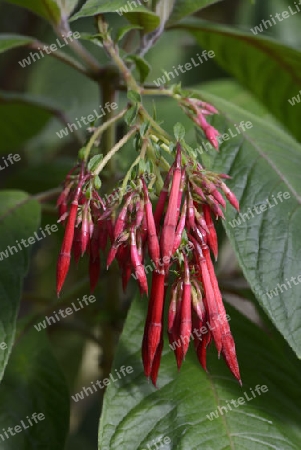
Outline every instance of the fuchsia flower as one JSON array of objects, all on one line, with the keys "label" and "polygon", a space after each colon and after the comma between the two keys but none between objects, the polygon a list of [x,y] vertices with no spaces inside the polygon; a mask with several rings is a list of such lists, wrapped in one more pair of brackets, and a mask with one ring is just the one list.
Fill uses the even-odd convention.
[{"label": "fuchsia flower", "polygon": [[[143,340],[143,361],[146,376],[150,376],[155,386],[158,361],[155,362],[155,354],[161,344],[163,324],[159,322],[164,306],[171,266],[175,263],[177,271],[176,281],[172,284],[168,320],[168,336],[171,344],[182,341],[182,346],[173,345],[178,367],[180,367],[188,350],[192,327],[202,328],[207,322],[210,328],[204,338],[195,342],[195,348],[201,364],[206,371],[206,349],[213,339],[219,355],[222,354],[233,375],[241,382],[234,344],[212,263],[209,247],[217,259],[217,237],[212,217],[223,217],[222,208],[226,205],[220,189],[238,210],[238,202],[234,195],[224,184],[221,176],[204,170],[202,166],[189,160],[185,166],[182,165],[181,147],[178,143],[175,161],[167,176],[163,191],[160,196],[155,214],[160,245],[161,272],[154,272],[148,313]],[[193,249],[188,257],[181,249],[180,245],[183,240]],[[153,364],[157,369],[152,373]],[[165,281],[165,289],[163,289],[163,277]]]},{"label": "fuchsia flower", "polygon": [[[154,214],[147,184],[141,175],[134,179],[131,191],[124,194],[119,190],[112,203],[106,204],[95,188],[93,176],[83,164],[74,168],[67,176],[63,190],[57,202],[61,222],[67,225],[57,266],[57,295],[61,290],[69,269],[72,251],[76,263],[83,254],[89,253],[89,270],[91,292],[96,288],[101,268],[101,253],[105,253],[108,268],[116,258],[122,273],[122,285],[125,290],[132,274],[138,282],[141,294],[148,294],[148,284],[144,264],[147,251],[154,264],[153,274],[142,346],[142,356],[145,374],[156,385],[163,346],[163,315],[166,302],[170,294],[167,332],[170,343],[182,341],[183,346],[173,345],[178,368],[180,368],[187,352],[193,328],[203,328],[208,323],[208,333],[193,341],[200,365],[206,370],[206,352],[209,344],[213,341],[218,353],[222,355],[234,376],[240,381],[240,374],[233,340],[211,258],[210,250],[216,259],[218,255],[218,243],[213,219],[224,218],[225,198],[239,211],[238,200],[223,181],[228,175],[219,175],[206,170],[183,151],[181,145],[177,142],[175,160],[166,176]],[[187,98],[182,100],[182,105],[195,122],[204,130],[206,136],[217,149],[217,131],[206,122],[205,115],[217,113],[213,106],[194,98]],[[189,254],[183,251],[183,246],[191,248]]]},{"label": "fuchsia flower", "polygon": [[207,115],[217,114],[218,112],[215,107],[207,103],[195,98],[182,98],[180,104],[189,117],[194,121],[196,125],[200,127],[203,131],[206,137],[215,149],[218,150],[219,145],[217,137],[220,133],[217,129],[208,123],[205,117]]}]

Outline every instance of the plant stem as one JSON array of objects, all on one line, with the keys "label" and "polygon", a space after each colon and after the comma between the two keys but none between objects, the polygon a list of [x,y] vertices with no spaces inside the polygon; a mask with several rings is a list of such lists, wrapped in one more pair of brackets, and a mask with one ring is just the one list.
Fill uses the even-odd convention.
[{"label": "plant stem", "polygon": [[160,126],[151,116],[143,106],[140,110],[140,113],[143,118],[150,123],[153,128],[154,129],[161,134],[161,136],[169,141],[169,142],[174,140],[172,138],[165,130],[163,130]]},{"label": "plant stem", "polygon": [[[113,327],[114,322],[119,315],[120,301],[119,289],[120,283],[120,277],[118,269],[115,263],[107,274],[104,306],[104,310],[108,319],[100,325],[101,329],[102,353],[102,361],[101,365],[103,377],[108,377],[112,367],[115,352],[116,342],[116,333],[114,325]],[[102,149],[105,156],[100,165],[99,172],[108,162],[108,176],[106,184],[106,189],[114,188],[115,180],[116,168],[111,159],[117,150],[115,145],[116,139],[116,116],[112,118],[113,114],[111,107],[108,115],[105,119],[110,127],[106,127],[102,142]],[[109,72],[103,79],[101,85],[101,91],[103,103],[109,102],[110,104],[116,100],[117,93],[114,87],[115,76],[110,76]],[[125,114],[127,108],[118,115],[121,117]]]},{"label": "plant stem", "polygon": [[[67,54],[59,50],[57,50],[57,51],[49,53],[49,56],[51,56],[65,63],[76,70],[85,75],[92,78],[86,68],[80,63],[76,60],[71,57]],[[35,50],[39,50],[45,46],[46,46],[46,44],[40,41],[36,40],[28,45],[28,47],[33,49]]]},{"label": "plant stem", "polygon": [[138,128],[135,126],[116,144],[111,149],[93,172],[93,175],[99,175],[99,174],[107,164],[114,155],[120,150],[136,132]]},{"label": "plant stem", "polygon": [[61,192],[61,188],[55,188],[48,190],[32,196],[31,198],[33,198],[42,203],[43,202],[57,196]]},{"label": "plant stem", "polygon": [[100,126],[95,131],[86,147],[85,155],[84,159],[86,162],[88,158],[91,150],[94,144],[105,130],[110,127],[117,121],[121,118],[123,117],[127,110],[127,107],[120,112],[120,113],[113,117],[109,120],[105,122]]},{"label": "plant stem", "polygon": [[157,89],[152,86],[153,87],[147,88],[145,88],[141,89],[141,94],[144,95],[151,95],[162,96],[166,96],[173,97],[174,94],[173,94],[172,90],[158,87]]},{"label": "plant stem", "polygon": [[[94,75],[98,76],[102,74],[104,70],[98,62],[81,44],[77,39],[72,39],[69,43],[70,48],[82,59]],[[71,32],[68,20],[63,18],[62,22],[54,29],[59,37],[63,34],[67,35]]]},{"label": "plant stem", "polygon": [[[103,78],[101,86],[103,105],[111,105],[116,102],[118,94],[114,86],[114,82],[117,77],[118,80],[118,75],[113,76],[113,74],[109,73]],[[111,126],[107,127],[103,135],[102,142],[103,153],[106,154],[114,146],[116,138],[116,126],[112,126],[116,123],[114,121]],[[112,177],[116,173],[114,159],[110,159],[108,169]],[[113,118],[113,112],[112,108],[108,108],[109,110],[106,115],[103,119],[103,123]]]},{"label": "plant stem", "polygon": [[118,68],[124,80],[128,90],[133,90],[140,93],[141,88],[137,83],[135,79],[119,54],[118,50],[117,50],[114,42],[108,32],[108,28],[107,24],[103,21],[102,16],[98,16],[97,19],[98,27],[100,32],[103,36],[103,45],[105,49],[111,58]]}]

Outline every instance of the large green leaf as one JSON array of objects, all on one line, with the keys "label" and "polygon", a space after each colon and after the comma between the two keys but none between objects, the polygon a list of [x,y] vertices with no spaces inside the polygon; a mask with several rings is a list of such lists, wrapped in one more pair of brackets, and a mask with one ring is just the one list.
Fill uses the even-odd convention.
[{"label": "large green leaf", "polygon": [[[294,284],[291,278],[301,274],[301,262],[300,258],[301,248],[300,234],[301,208],[301,198],[299,194],[301,187],[300,174],[300,164],[301,146],[285,133],[271,124],[235,106],[228,102],[206,94],[204,98],[212,102],[219,110],[222,116],[215,116],[213,123],[227,139],[221,145],[219,154],[213,151],[203,151],[203,159],[205,166],[217,171],[228,173],[233,179],[226,182],[240,200],[241,213],[237,214],[232,206],[227,208],[225,226],[245,276],[257,298],[272,321],[288,342],[299,357],[301,357],[301,316],[298,312],[300,308],[301,283]],[[242,122],[250,121],[253,126],[240,133],[234,125],[238,125]],[[278,285],[278,295],[271,295],[271,290],[276,290]],[[286,192],[287,199],[280,195]],[[280,290],[278,284],[284,284]],[[232,222],[235,218],[239,222]],[[231,137],[231,133],[237,136]]]},{"label": "large green leaf", "polygon": [[[100,424],[99,437],[99,450],[140,450],[160,448],[167,450],[226,450],[268,450],[272,449],[291,450],[298,449],[301,437],[301,411],[299,374],[301,365],[290,351],[281,350],[281,338],[274,342],[263,332],[233,309],[227,306],[227,310],[231,317],[231,327],[236,343],[243,383],[242,389],[231,376],[223,360],[218,360],[216,352],[212,347],[209,351],[208,366],[209,374],[205,373],[198,363],[192,347],[178,374],[173,353],[166,344],[164,351],[158,381],[159,389],[155,389],[145,378],[142,368],[140,349],[146,312],[146,300],[135,300],[130,310],[119,346],[112,373],[117,378],[115,368],[119,374],[121,365],[133,367],[133,373],[110,385],[105,395],[103,413]],[[257,385],[262,386],[266,384],[268,391],[260,395],[254,390]],[[246,402],[236,408],[231,401],[237,402],[241,396]],[[218,416],[214,419],[210,419],[212,413]],[[224,407],[220,415],[218,407]]]},{"label": "large green leaf", "polygon": [[[60,23],[61,16],[60,9],[57,2],[54,0],[4,0],[6,1],[28,9],[33,12],[39,15],[50,22],[56,24]],[[58,1],[64,1],[60,0]]]},{"label": "large green leaf", "polygon": [[[9,438],[1,431],[4,441],[1,437],[1,450],[37,450],[41,449],[48,450],[63,450],[69,423],[69,410],[70,398],[64,377],[52,353],[44,332],[32,331],[20,340],[14,349],[0,388],[0,424],[1,430],[5,430]],[[32,418],[33,413],[42,414],[36,419],[37,423]],[[14,435],[10,435],[7,431],[9,426],[13,431]],[[15,430],[16,425],[20,427]]]},{"label": "large green leaf", "polygon": [[301,52],[293,48],[286,46],[268,38],[255,36],[231,29],[223,28],[198,22],[198,23],[176,25],[190,31],[200,45],[215,52],[217,62],[225,69],[232,74],[260,100],[278,120],[280,120],[297,139],[301,141],[301,130],[299,116],[301,103],[291,106],[288,100],[297,95],[301,87]]},{"label": "large green leaf", "polygon": [[73,21],[83,17],[89,17],[105,13],[115,13],[121,16],[124,15],[132,23],[142,26],[147,33],[157,28],[160,22],[160,18],[154,13],[141,4],[140,6],[137,1],[135,5],[126,3],[122,0],[88,0],[83,6],[80,11],[75,14],[72,18]]},{"label": "large green leaf", "polygon": [[198,88],[216,96],[221,97],[248,111],[252,113],[258,117],[263,117],[267,120],[268,117],[272,121],[272,116],[268,114],[268,112],[260,102],[249,92],[245,89],[239,84],[231,79],[226,79],[222,80],[217,80],[203,84]]},{"label": "large green leaf", "polygon": [[[21,245],[21,250],[19,249],[17,241],[21,244],[21,239],[27,239],[33,236],[38,227],[40,216],[40,205],[34,200],[29,198],[27,194],[19,191],[2,191],[0,194],[0,312],[0,344],[3,343],[4,350],[0,349],[0,381],[2,377],[11,351],[14,339],[16,322],[23,280],[28,270],[29,256],[31,249],[26,240],[27,248]],[[4,170],[8,171],[9,167]]]},{"label": "large green leaf", "polygon": [[18,35],[10,34],[1,34],[0,37],[0,53],[2,53],[6,51],[6,50],[13,49],[13,48],[27,45],[34,41],[34,39],[30,37]]},{"label": "large green leaf", "polygon": [[55,103],[47,99],[17,93],[0,91],[0,153],[6,152],[15,149],[40,132],[47,123],[51,117],[56,116],[60,117],[59,109]]},{"label": "large green leaf", "polygon": [[172,13],[168,22],[168,24],[171,24],[180,20],[185,17],[190,15],[204,8],[220,1],[222,0],[176,0],[176,2]]}]

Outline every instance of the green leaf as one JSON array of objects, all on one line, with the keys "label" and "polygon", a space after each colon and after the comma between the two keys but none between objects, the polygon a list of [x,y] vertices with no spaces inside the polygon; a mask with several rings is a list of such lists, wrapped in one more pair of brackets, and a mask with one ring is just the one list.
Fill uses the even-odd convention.
[{"label": "green leaf", "polygon": [[135,29],[142,29],[142,27],[138,25],[132,24],[131,24],[119,28],[116,35],[115,40],[116,44],[117,43],[129,32]]},{"label": "green leaf", "polygon": [[[28,270],[29,256],[32,248],[26,241],[26,245],[19,248],[16,241],[21,242],[22,238],[26,240],[30,237],[34,236],[34,232],[37,230],[40,218],[40,206],[37,201],[29,198],[27,194],[19,191],[0,191],[0,304],[1,308],[0,321],[0,343],[4,342],[8,348],[0,351],[0,380],[2,379],[7,362],[13,345],[15,333],[16,323],[23,280]],[[3,167],[3,162],[1,159],[1,167]]]},{"label": "green leaf", "polygon": [[88,171],[93,172],[97,167],[103,159],[103,155],[94,155],[90,160],[87,167],[88,169]]},{"label": "green leaf", "polygon": [[49,120],[55,115],[60,117],[60,112],[55,103],[46,99],[17,93],[0,91],[0,153],[6,152],[17,148],[42,130]]},{"label": "green leaf", "polygon": [[138,92],[131,90],[127,92],[127,95],[128,99],[134,103],[141,103],[141,96]]},{"label": "green leaf", "polygon": [[181,24],[178,26],[190,31],[200,45],[215,52],[216,60],[222,67],[235,76],[237,80],[258,98],[278,120],[280,120],[297,139],[301,141],[301,130],[298,112],[300,105],[292,107],[288,100],[296,96],[301,88],[301,53],[297,50],[279,43],[269,38],[257,37],[231,29],[217,27],[198,22],[197,24]]},{"label": "green leaf", "polygon": [[200,10],[210,5],[218,2],[222,0],[176,0],[176,2],[172,13],[168,22],[168,26],[169,25],[178,21],[187,16],[191,15]]},{"label": "green leaf", "polygon": [[34,39],[30,37],[18,35],[10,34],[1,34],[0,37],[0,53],[2,53],[8,50],[18,47],[27,45],[35,41],[34,40]]},{"label": "green leaf", "polygon": [[181,123],[177,123],[174,127],[174,134],[177,141],[180,141],[184,139],[185,137],[185,128]]},{"label": "green leaf", "polygon": [[124,117],[124,119],[128,126],[132,126],[135,122],[137,118],[139,110],[139,104],[137,103],[135,103],[128,109]]},{"label": "green leaf", "polygon": [[[227,133],[218,153],[208,148],[203,151],[202,159],[207,167],[215,171],[227,173],[233,178],[226,183],[234,192],[240,202],[240,214],[236,213],[233,207],[228,206],[225,214],[226,220],[223,222],[245,276],[262,307],[277,328],[282,334],[299,357],[301,357],[301,317],[298,313],[300,302],[301,284],[289,286],[286,281],[301,274],[301,262],[299,256],[301,249],[300,233],[301,209],[299,166],[301,146],[283,131],[269,123],[225,101],[206,94],[202,97],[216,106],[222,116],[215,116],[212,124],[223,134]],[[238,124],[250,121],[252,128],[243,130]],[[278,294],[269,298],[270,291],[278,288]],[[283,292],[277,287],[278,283],[287,285],[281,288]],[[286,193],[287,200],[277,193]]]},{"label": "green leaf", "polygon": [[[55,0],[4,0],[6,1],[28,9],[34,13],[39,15],[48,21],[54,24],[59,24],[61,17],[61,13],[58,4]],[[69,2],[72,0],[66,0]]]},{"label": "green leaf", "polygon": [[160,18],[155,14],[150,11],[146,13],[142,12],[138,12],[138,8],[135,8],[135,11],[131,12],[125,14],[126,19],[133,24],[137,25],[138,26],[145,31],[143,32],[145,33],[150,33],[158,28],[160,24]]},{"label": "green leaf", "polygon": [[[13,352],[0,388],[0,410],[1,444],[1,448],[8,450],[22,449],[35,450],[41,449],[48,450],[62,450],[69,425],[69,405],[70,399],[63,375],[52,353],[44,332],[38,332],[32,329],[18,344]],[[15,426],[20,426],[19,431],[15,430],[13,437],[6,431],[8,439],[3,430],[7,430],[9,426],[14,430]],[[32,417],[34,413],[43,415],[36,416],[36,422]]]},{"label": "green leaf", "polygon": [[140,82],[143,83],[145,83],[144,82],[148,76],[151,69],[151,67],[148,62],[144,59],[136,55],[130,55],[126,57],[126,60],[134,61],[136,65],[136,67],[139,73],[140,77]]},{"label": "green leaf", "polygon": [[101,180],[99,176],[95,176],[93,180],[94,185],[95,189],[99,190],[100,189],[102,184]]},{"label": "green leaf", "polygon": [[217,80],[212,82],[204,83],[196,88],[222,98],[229,101],[242,108],[252,113],[258,117],[264,117],[266,121],[269,118],[273,118],[269,114],[266,108],[249,92],[245,89],[239,84],[232,80],[226,79],[222,80]]},{"label": "green leaf", "polygon": [[[146,313],[146,302],[136,299],[131,307],[121,339],[112,371],[116,380],[122,366],[132,367],[133,371],[110,385],[106,391],[99,433],[99,450],[139,449],[139,450],[160,448],[169,449],[191,449],[218,450],[233,449],[268,450],[272,449],[291,450],[298,448],[301,437],[300,386],[299,377],[301,365],[292,354],[292,361],[288,356],[290,349],[282,350],[281,339],[274,340],[228,305],[227,310],[231,318],[230,324],[236,343],[243,383],[242,387],[232,378],[224,361],[218,359],[216,351],[211,347],[208,352],[208,365],[209,375],[205,373],[198,363],[192,344],[180,372],[177,371],[174,355],[170,348],[165,344],[158,381],[159,389],[155,389],[146,379],[143,373],[141,358],[141,344]],[[267,385],[267,392],[258,394],[254,388],[259,386]],[[245,402],[236,408],[231,401],[237,401],[241,396]],[[206,418],[214,412],[218,417],[212,420]],[[224,407],[220,415],[217,407]]]},{"label": "green leaf", "polygon": [[72,21],[85,17],[89,17],[105,13],[115,13],[120,16],[124,15],[133,24],[141,26],[146,32],[152,31],[158,27],[160,23],[160,18],[155,14],[144,6],[137,3],[136,7],[129,5],[122,0],[88,0],[78,12],[72,17]]}]

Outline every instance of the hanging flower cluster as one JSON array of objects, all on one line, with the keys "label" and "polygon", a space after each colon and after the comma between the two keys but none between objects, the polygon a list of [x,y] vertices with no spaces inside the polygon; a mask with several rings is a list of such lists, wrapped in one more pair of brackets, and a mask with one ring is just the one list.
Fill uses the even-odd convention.
[{"label": "hanging flower cluster", "polygon": [[[182,164],[180,143],[178,144],[176,159],[167,177],[156,208],[155,217],[160,246],[160,265],[153,275],[148,312],[144,333],[142,353],[145,373],[156,384],[157,377],[163,345],[163,312],[169,284],[169,276],[171,264],[176,264],[177,274],[171,290],[171,296],[168,319],[168,334],[170,342],[175,349],[177,364],[179,369],[188,350],[193,327],[201,329],[207,322],[211,326],[205,338],[195,341],[197,354],[200,362],[206,371],[206,349],[212,338],[219,354],[222,354],[234,376],[240,381],[239,370],[235,352],[235,348],[210,254],[210,248],[216,259],[218,250],[216,233],[212,217],[223,217],[222,209],[227,205],[220,191],[224,193],[226,197],[235,208],[239,208],[238,202],[234,195],[223,182],[224,175],[218,175],[203,169],[201,165],[188,160],[186,164]],[[189,244],[192,253],[187,256],[179,247],[184,238]],[[183,344],[180,346],[174,345],[180,339]]]},{"label": "hanging flower cluster", "polygon": [[65,232],[63,241],[57,264],[57,295],[59,296],[69,270],[72,253],[76,263],[87,251],[89,254],[89,266],[90,284],[91,292],[93,292],[97,284],[100,273],[100,258],[99,249],[105,249],[108,237],[112,235],[111,210],[107,208],[105,203],[98,193],[94,186],[93,177],[82,162],[81,166],[77,166],[67,175],[63,190],[57,201],[57,205],[59,213],[59,221],[65,225]]},{"label": "hanging flower cluster", "polygon": [[[100,252],[106,254],[108,268],[116,258],[122,273],[122,283],[125,290],[132,274],[138,282],[141,294],[148,294],[148,285],[144,263],[148,253],[153,265],[152,280],[142,347],[142,355],[145,374],[156,385],[163,346],[163,316],[166,303],[170,296],[167,331],[171,345],[181,338],[183,345],[173,345],[177,363],[179,369],[187,353],[193,328],[202,328],[207,323],[210,328],[204,337],[194,340],[196,352],[201,364],[206,371],[206,351],[211,341],[215,343],[218,355],[222,354],[233,375],[240,381],[240,377],[234,342],[227,319],[210,252],[217,258],[219,248],[213,219],[224,218],[223,210],[226,206],[225,196],[234,208],[239,209],[238,201],[223,181],[228,176],[207,171],[179,140],[174,149],[175,159],[166,176],[154,211],[151,200],[153,194],[140,170],[131,181],[133,186],[128,193],[118,189],[113,202],[107,203],[99,194],[94,172],[83,162],[69,173],[58,201],[60,221],[65,225],[65,234],[57,266],[57,290],[58,296],[68,273],[72,252],[76,263],[86,251],[89,255],[90,286],[93,292],[100,275]],[[213,106],[194,98],[182,97],[180,104],[185,111],[204,132],[206,137],[217,150],[218,131],[206,121],[205,116],[217,112]],[[143,139],[143,156],[147,153],[148,146],[157,144],[156,132],[153,128]],[[144,127],[144,133],[148,132],[148,127]],[[189,254],[182,249],[190,249]]]}]

